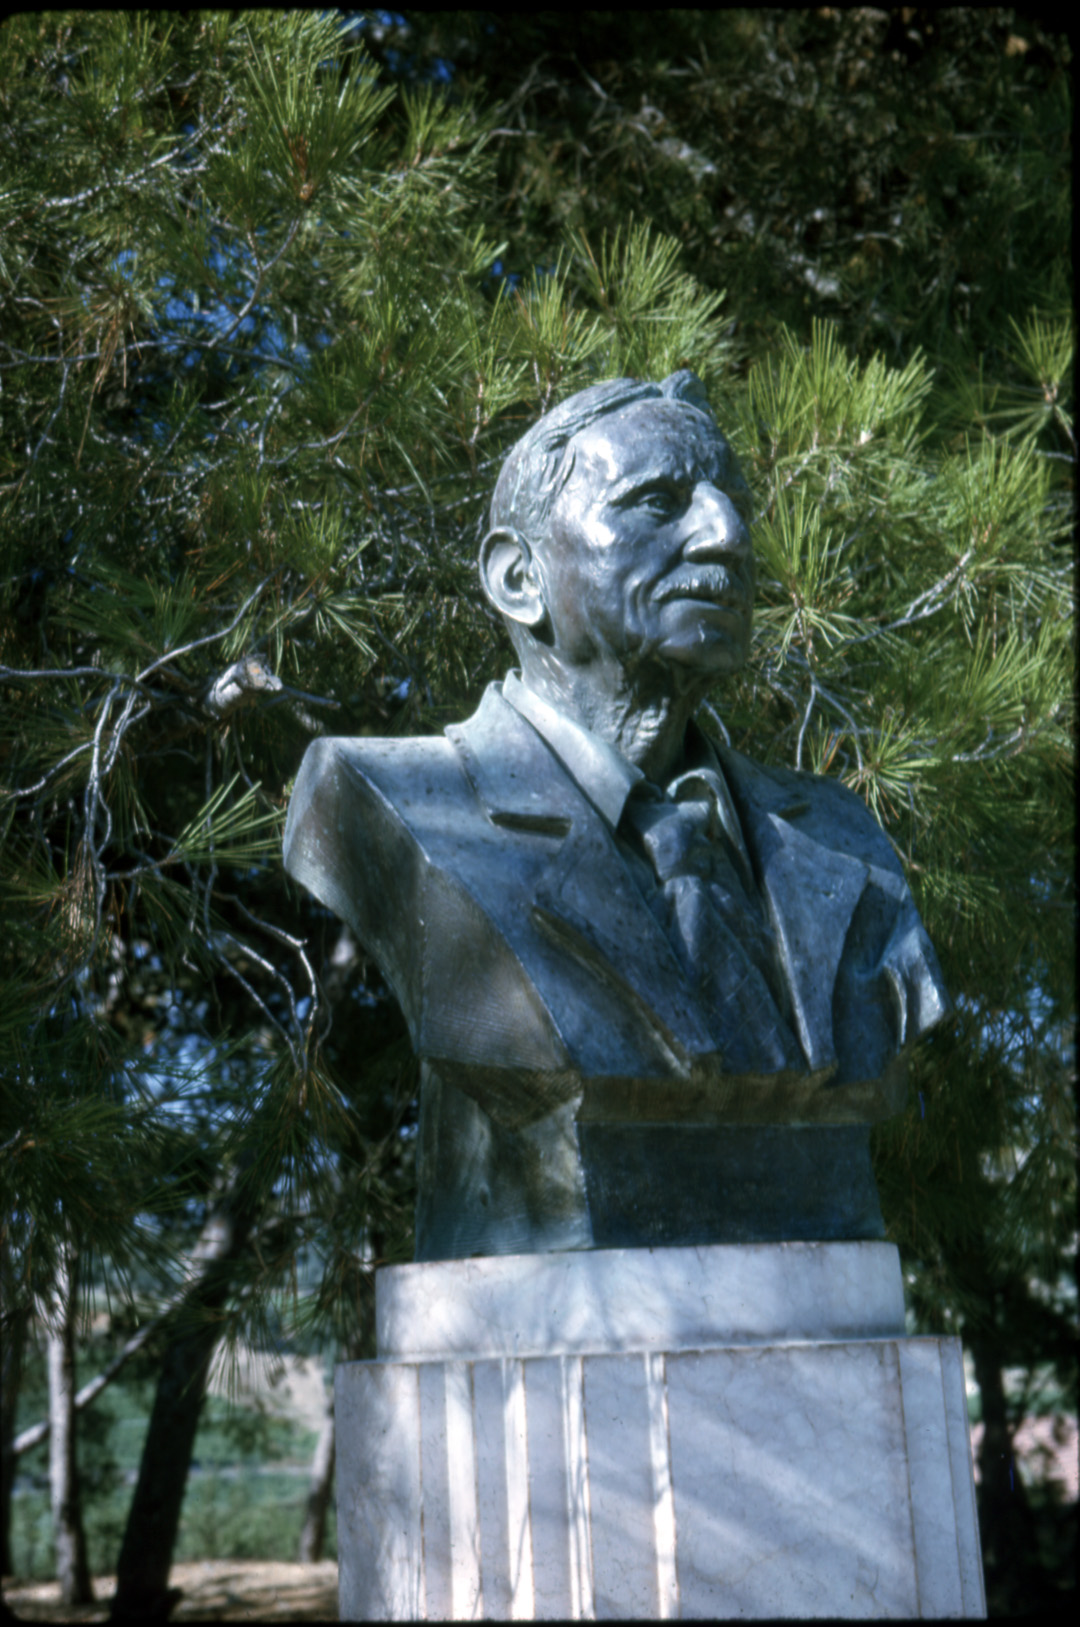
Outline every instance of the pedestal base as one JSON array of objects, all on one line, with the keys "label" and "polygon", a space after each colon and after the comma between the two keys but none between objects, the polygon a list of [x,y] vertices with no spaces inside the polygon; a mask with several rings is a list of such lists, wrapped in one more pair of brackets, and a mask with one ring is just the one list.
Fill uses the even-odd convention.
[{"label": "pedestal base", "polygon": [[377,1292],[381,1361],[339,1367],[336,1387],[340,1612],[345,1619],[982,1616],[985,1612],[959,1341],[903,1338],[899,1262],[890,1244],[799,1244],[529,1256],[404,1267],[380,1274]]}]

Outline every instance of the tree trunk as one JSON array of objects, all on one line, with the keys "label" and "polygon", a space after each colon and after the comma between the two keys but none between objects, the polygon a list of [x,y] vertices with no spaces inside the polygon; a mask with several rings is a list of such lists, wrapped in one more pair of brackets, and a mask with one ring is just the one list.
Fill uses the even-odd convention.
[{"label": "tree trunk", "polygon": [[991,1612],[1012,1614],[1018,1608],[1022,1608],[1036,1582],[1039,1563],[1037,1536],[1031,1507],[1015,1461],[999,1354],[991,1342],[977,1337],[968,1340],[980,1393],[984,1431],[979,1453],[980,1482],[978,1501],[981,1540]]},{"label": "tree trunk", "polygon": [[12,1492],[19,1455],[13,1450],[16,1417],[25,1348],[29,1324],[29,1307],[13,1305],[6,1259],[0,1257],[0,1575],[9,1575],[13,1572],[10,1540]]},{"label": "tree trunk", "polygon": [[74,1352],[78,1283],[78,1257],[71,1245],[61,1245],[52,1305],[46,1324],[50,1428],[50,1499],[57,1577],[60,1583],[61,1601],[66,1605],[79,1605],[94,1601],[87,1557],[77,1468]]},{"label": "tree trunk", "polygon": [[[180,1296],[138,1330],[125,1344],[105,1368],[77,1392],[74,1402],[76,1414],[90,1405],[118,1375],[126,1364],[174,1312],[187,1295]],[[10,1449],[13,1460],[31,1450],[49,1437],[51,1420],[46,1418],[23,1430],[13,1438]]]},{"label": "tree trunk", "polygon": [[196,1255],[200,1273],[174,1314],[174,1335],[164,1356],[117,1568],[117,1590],[111,1605],[110,1621],[164,1622],[181,1595],[167,1587],[189,1468],[211,1360],[220,1332],[219,1316],[231,1293],[238,1260],[250,1231],[251,1213],[237,1202],[235,1186],[221,1197],[205,1226]]},{"label": "tree trunk", "polygon": [[334,1483],[335,1449],[336,1444],[333,1395],[331,1394],[314,1455],[303,1526],[299,1544],[298,1559],[299,1563],[315,1563],[323,1557],[327,1516]]}]

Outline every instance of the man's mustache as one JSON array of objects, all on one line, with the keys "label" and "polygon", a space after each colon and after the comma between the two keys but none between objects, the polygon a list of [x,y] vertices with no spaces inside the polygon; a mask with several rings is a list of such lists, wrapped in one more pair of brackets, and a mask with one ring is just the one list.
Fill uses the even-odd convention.
[{"label": "man's mustache", "polygon": [[661,579],[653,593],[655,602],[663,603],[675,598],[693,598],[719,604],[731,609],[744,609],[749,606],[751,595],[749,572],[738,565],[705,564],[693,565],[686,564]]}]

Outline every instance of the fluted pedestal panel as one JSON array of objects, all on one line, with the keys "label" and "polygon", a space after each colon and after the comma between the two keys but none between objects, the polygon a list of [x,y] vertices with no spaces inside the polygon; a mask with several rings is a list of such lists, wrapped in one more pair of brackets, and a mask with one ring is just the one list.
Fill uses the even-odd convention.
[{"label": "fluted pedestal panel", "polygon": [[979,1616],[985,1613],[959,1342],[903,1337],[900,1274],[895,1250],[884,1244],[799,1244],[534,1256],[401,1267],[381,1275],[377,1292],[380,1347],[390,1358],[337,1369],[338,1535],[342,1617],[350,1619],[454,1619]]}]

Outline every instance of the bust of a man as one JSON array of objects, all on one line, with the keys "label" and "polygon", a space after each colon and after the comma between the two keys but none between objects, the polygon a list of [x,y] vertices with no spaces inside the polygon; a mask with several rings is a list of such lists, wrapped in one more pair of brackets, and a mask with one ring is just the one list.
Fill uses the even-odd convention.
[{"label": "bust of a man", "polygon": [[706,694],[748,657],[754,583],[748,489],[697,378],[683,371],[657,384],[618,379],[580,392],[547,414],[513,447],[498,478],[480,558],[481,583],[511,636],[520,667],[486,692],[474,717],[433,739],[319,739],[308,749],[289,810],[286,868],[350,925],[398,995],[422,1066],[416,1233],[418,1260],[574,1248],[881,1237],[883,1229],[869,1158],[869,1125],[904,1106],[906,1052],[949,1008],[938,965],[889,842],[859,798],[832,779],[762,766],[708,736],[693,719]]}]

